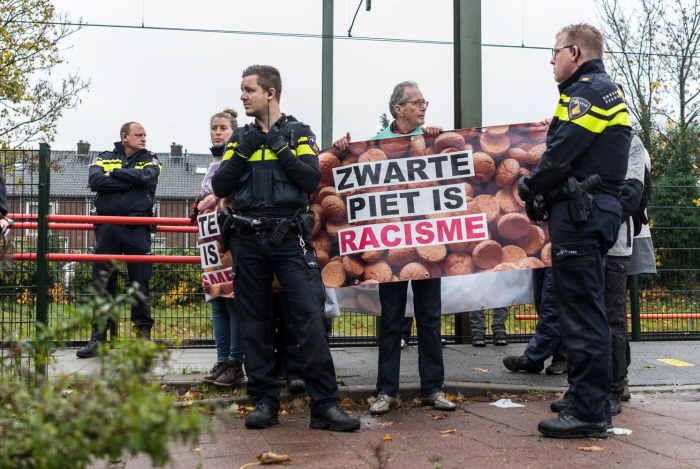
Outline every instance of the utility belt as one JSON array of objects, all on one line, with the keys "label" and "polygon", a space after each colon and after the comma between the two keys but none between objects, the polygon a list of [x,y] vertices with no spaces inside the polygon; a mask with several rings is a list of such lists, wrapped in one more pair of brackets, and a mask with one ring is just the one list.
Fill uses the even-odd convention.
[{"label": "utility belt", "polygon": [[[124,215],[116,215],[116,216],[139,217],[154,217],[155,215],[152,210],[151,211],[141,212],[129,212]],[[144,226],[148,229],[153,233],[156,233],[157,229],[157,225],[127,225],[123,225],[131,229],[135,229]],[[90,215],[94,216],[99,215],[96,208],[90,209]],[[98,224],[94,224],[95,228],[97,228]]]},{"label": "utility belt", "polygon": [[574,176],[569,176],[565,182],[544,194],[537,194],[532,201],[526,201],[526,211],[529,218],[534,221],[544,221],[548,220],[553,206],[557,203],[567,200],[570,217],[574,223],[580,223],[588,220],[592,212],[592,208],[593,194],[600,192],[594,189],[601,184],[601,180],[598,174],[590,176],[579,183]]},{"label": "utility belt", "polygon": [[307,234],[311,234],[314,224],[314,213],[303,208],[298,209],[294,215],[288,218],[265,217],[261,217],[249,215],[242,212],[234,212],[229,207],[225,207],[218,213],[218,221],[223,237],[226,239],[231,236],[240,236],[246,238],[252,238],[262,231],[271,231],[270,241],[276,245],[280,245],[291,229],[295,228],[299,235]]}]

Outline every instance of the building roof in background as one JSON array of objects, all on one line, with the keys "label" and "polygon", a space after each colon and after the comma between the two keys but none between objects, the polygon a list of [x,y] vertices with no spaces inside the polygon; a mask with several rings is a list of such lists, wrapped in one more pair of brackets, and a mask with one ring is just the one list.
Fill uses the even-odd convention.
[{"label": "building roof in background", "polygon": [[[212,156],[208,154],[185,154],[181,156],[172,156],[167,153],[156,153],[163,167],[156,194],[156,199],[192,199],[201,192],[201,184],[204,177],[203,172],[212,161]],[[93,197],[95,193],[88,188],[88,178],[89,166],[92,159],[102,152],[91,152],[87,155],[79,155],[74,151],[69,152],[61,151],[51,151],[51,160],[58,166],[51,173],[51,197]],[[36,194],[38,179],[38,174],[35,169],[36,164],[23,164],[18,160],[14,166],[10,165],[3,167],[4,176],[7,182],[7,188],[8,196],[14,196]],[[31,158],[38,158],[38,152],[31,152]],[[20,180],[27,185],[18,184]]]}]

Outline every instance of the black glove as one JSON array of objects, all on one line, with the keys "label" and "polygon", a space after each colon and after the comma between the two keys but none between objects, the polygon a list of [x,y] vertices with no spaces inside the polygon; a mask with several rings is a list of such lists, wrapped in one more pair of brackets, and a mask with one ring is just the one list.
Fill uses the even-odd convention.
[{"label": "black glove", "polygon": [[531,201],[535,198],[536,193],[529,188],[527,184],[530,179],[534,173],[534,171],[523,176],[520,180],[518,184],[518,194],[521,199],[526,202]]},{"label": "black glove", "polygon": [[237,153],[247,159],[265,142],[265,134],[254,124],[243,136],[236,148]]},{"label": "black glove", "polygon": [[265,144],[276,154],[287,144],[281,133],[278,125],[273,125],[270,129],[265,136]]}]

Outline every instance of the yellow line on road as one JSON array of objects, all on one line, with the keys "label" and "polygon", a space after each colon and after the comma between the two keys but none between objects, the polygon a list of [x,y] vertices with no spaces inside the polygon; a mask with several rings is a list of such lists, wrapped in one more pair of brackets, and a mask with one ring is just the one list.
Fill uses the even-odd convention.
[{"label": "yellow line on road", "polygon": [[675,366],[696,366],[693,364],[674,359],[656,359],[659,361]]}]

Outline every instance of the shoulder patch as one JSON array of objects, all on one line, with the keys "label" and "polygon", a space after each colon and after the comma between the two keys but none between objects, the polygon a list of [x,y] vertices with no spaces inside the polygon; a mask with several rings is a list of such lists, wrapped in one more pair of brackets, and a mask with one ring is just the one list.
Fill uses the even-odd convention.
[{"label": "shoulder patch", "polygon": [[591,103],[583,98],[577,97],[571,99],[569,105],[569,118],[572,120],[576,119],[586,114],[591,107]]},{"label": "shoulder patch", "polygon": [[161,164],[158,158],[155,154],[152,153],[152,162],[160,166]]},{"label": "shoulder patch", "polygon": [[319,148],[317,144],[316,140],[314,136],[310,136],[309,138],[308,136],[308,142],[309,146],[313,149],[316,154],[320,153],[319,152]]}]

